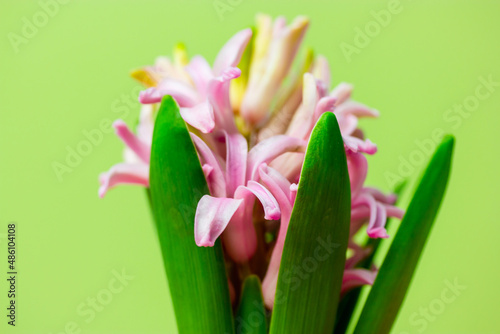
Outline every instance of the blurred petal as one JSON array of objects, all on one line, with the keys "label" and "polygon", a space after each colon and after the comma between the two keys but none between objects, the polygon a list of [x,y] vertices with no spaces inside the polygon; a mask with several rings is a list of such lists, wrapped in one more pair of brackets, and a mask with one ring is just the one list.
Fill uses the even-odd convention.
[{"label": "blurred petal", "polygon": [[215,124],[214,117],[214,113],[213,109],[211,105],[207,100],[190,108],[180,108],[180,113],[185,122],[189,124],[203,133],[210,133],[214,128]]},{"label": "blurred petal", "polygon": [[379,117],[379,113],[378,111],[367,106],[361,103],[350,100],[343,103],[338,106],[335,113],[339,115],[353,115],[359,118],[364,117]]},{"label": "blurred petal", "polygon": [[196,209],[194,231],[195,237],[195,241],[198,246],[202,246],[209,247],[213,246],[216,240],[222,233],[228,224],[231,218],[242,202],[243,200],[227,198],[218,198],[207,195],[205,195],[200,200]]},{"label": "blurred petal", "polygon": [[157,87],[153,87],[149,88],[144,91],[140,92],[139,97],[139,102],[143,104],[160,103],[164,95],[171,95],[176,101],[180,107],[192,107],[198,103],[199,98],[194,90],[189,86],[181,81],[169,79],[164,79]]},{"label": "blurred petal", "polygon": [[142,160],[146,163],[149,163],[150,160],[151,148],[149,145],[141,141],[127,126],[124,121],[120,120],[116,120],[113,124],[117,135],[125,144],[129,148]]},{"label": "blurred petal", "polygon": [[191,60],[189,64],[185,68],[188,73],[193,81],[200,95],[200,99],[205,99],[208,87],[208,83],[214,76],[209,64],[204,57],[200,56],[194,56]]},{"label": "blurred petal", "polygon": [[99,178],[100,183],[99,194],[101,198],[106,194],[108,190],[118,185],[123,184],[130,184],[141,185],[147,187],[149,186],[149,166],[145,164],[132,164],[123,163],[112,166],[109,171],[101,174]]},{"label": "blurred petal", "polygon": [[219,75],[226,69],[230,67],[236,67],[240,61],[243,54],[249,42],[252,35],[252,29],[245,29],[235,34],[222,48],[218,54],[214,63],[213,69],[215,75]]},{"label": "blurred petal", "polygon": [[365,269],[361,269],[348,269],[344,271],[344,273],[341,290],[341,295],[343,295],[347,292],[353,288],[358,287],[364,285],[373,285],[376,278],[377,272],[375,271]]},{"label": "blurred petal", "polygon": [[359,138],[347,135],[348,136],[343,136],[344,144],[345,148],[350,151],[356,153],[360,152],[361,153],[366,153],[371,155],[376,153],[377,151],[377,146],[368,139],[364,140],[360,139]]},{"label": "blurred petal", "polygon": [[345,101],[349,99],[352,93],[353,87],[352,85],[344,82],[343,82],[338,85],[331,91],[330,96],[334,97],[337,101],[337,105],[339,105],[345,102]]},{"label": "blurred petal", "polygon": [[319,55],[315,60],[313,64],[312,73],[314,77],[322,81],[327,88],[330,87],[331,83],[331,73],[328,61],[325,56]]}]

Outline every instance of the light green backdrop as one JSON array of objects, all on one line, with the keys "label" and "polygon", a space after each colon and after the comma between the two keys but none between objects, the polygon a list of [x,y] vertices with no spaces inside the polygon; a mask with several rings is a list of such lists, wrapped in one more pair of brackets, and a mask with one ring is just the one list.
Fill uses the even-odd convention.
[{"label": "light green backdrop", "polygon": [[[398,10],[383,27],[375,23],[373,13],[392,6],[391,1],[222,0],[229,10],[219,16],[213,1],[75,1],[51,9],[54,15],[44,20],[39,2],[1,0],[0,11],[0,153],[0,237],[5,237],[7,222],[18,222],[19,271],[18,326],[7,333],[74,333],[74,325],[84,333],[177,333],[159,251],[143,188],[123,187],[112,191],[103,201],[97,198],[97,175],[121,159],[122,144],[112,133],[100,131],[101,124],[122,116],[130,125],[136,122],[138,107],[134,93],[136,85],[128,76],[129,70],[152,62],[157,55],[167,54],[178,40],[186,43],[191,54],[204,54],[212,61],[219,47],[236,31],[253,23],[254,14],[260,11],[291,18],[302,13],[313,19],[306,43],[330,60],[334,81],[355,82],[355,98],[381,110],[380,120],[362,122],[367,135],[379,145],[379,153],[370,160],[369,183],[390,189],[389,175],[408,175],[415,180],[429,156],[416,142],[427,142],[438,129],[456,134],[457,142],[453,172],[447,196],[393,333],[500,333],[500,278],[498,136],[500,117],[500,86],[485,87],[480,78],[500,82],[499,1],[455,1],[401,0]],[[65,163],[68,153],[86,140],[85,132],[94,130],[104,135],[60,181],[53,169],[53,162]],[[448,285],[456,280],[462,287],[451,304],[439,302]],[[2,277],[0,287],[1,329],[6,332],[6,282]],[[15,48],[9,39],[16,34],[22,36],[25,20],[39,24],[37,30],[25,30],[26,40]],[[0,278],[6,270],[5,238],[0,246]],[[109,303],[93,312],[87,303],[97,296]],[[356,29],[373,29],[368,41],[356,40]],[[134,278],[121,283],[112,279],[123,270]],[[460,114],[447,110],[463,103],[470,111]],[[341,49],[348,44],[358,49],[348,57]]]}]

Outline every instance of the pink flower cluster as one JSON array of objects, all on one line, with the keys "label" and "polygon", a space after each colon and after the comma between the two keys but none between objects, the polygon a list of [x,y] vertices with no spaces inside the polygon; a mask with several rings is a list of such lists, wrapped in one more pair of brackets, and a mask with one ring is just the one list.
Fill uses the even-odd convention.
[{"label": "pink flower cluster", "polygon": [[331,80],[328,62],[321,56],[305,60],[302,67],[292,71],[292,65],[309,24],[306,18],[298,17],[289,26],[281,16],[273,22],[269,16],[261,15],[257,19],[256,34],[249,29],[238,32],[222,47],[212,66],[201,56],[194,56],[189,60],[184,49],[180,46],[174,52],[173,60],[166,57],[159,57],[154,65],[134,71],[133,76],[147,87],[139,96],[142,107],[136,132],[131,131],[123,121],[117,120],[113,125],[117,134],[126,146],[125,162],[117,164],[100,176],[99,196],[104,196],[109,189],[121,184],[135,184],[149,187],[149,163],[155,115],[163,96],[171,95],[180,107],[180,114],[189,127],[211,194],[203,196],[198,204],[194,221],[195,241],[198,246],[210,247],[221,236],[225,251],[233,262],[239,264],[248,262],[256,253],[259,238],[264,238],[255,228],[255,222],[260,221],[276,232],[274,240],[269,243],[269,259],[266,273],[263,279],[263,292],[266,305],[272,308],[283,247],[294,203],[305,150],[314,125],[323,113],[332,112],[336,115],[344,141],[348,164],[352,196],[350,248],[353,254],[347,259],[342,288],[342,292],[363,284],[373,284],[377,269],[366,270],[355,267],[367,254],[367,250],[354,242],[352,237],[365,225],[370,238],[387,238],[385,224],[388,217],[402,218],[403,212],[393,205],[396,198],[364,185],[367,174],[366,154],[375,154],[377,148],[358,127],[358,119],[365,117],[378,117],[377,111],[351,99],[352,86],[342,82],[329,91]]}]

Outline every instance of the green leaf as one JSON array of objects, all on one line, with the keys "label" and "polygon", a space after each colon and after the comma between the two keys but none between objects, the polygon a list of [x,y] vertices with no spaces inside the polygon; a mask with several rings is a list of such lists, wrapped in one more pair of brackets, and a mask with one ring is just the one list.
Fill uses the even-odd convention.
[{"label": "green leaf", "polygon": [[450,171],[454,140],[453,136],[446,136],[436,151],[424,174],[412,199],[398,231],[382,265],[363,309],[354,334],[376,334],[389,333],[405,296],[420,256],[444,195]]},{"label": "green leaf", "polygon": [[[340,301],[337,313],[334,334],[344,334],[348,328],[357,305],[362,291],[362,287],[358,287],[353,289],[345,294],[345,296]],[[371,248],[371,253],[356,267],[367,269],[371,268],[373,261],[381,243],[384,239],[376,238],[368,238],[364,246],[366,248]],[[405,180],[396,186],[393,193],[400,196],[408,181]],[[386,223],[386,229],[390,225],[391,219],[388,219]]]},{"label": "green leaf", "polygon": [[261,285],[259,278],[252,274],[251,276],[247,277],[243,285],[242,293],[240,302],[235,320],[236,328],[236,334],[267,334],[267,321],[266,312],[263,300]]},{"label": "green leaf", "polygon": [[288,229],[280,268],[270,333],[274,334],[315,333],[332,333],[344,269],[350,222],[350,189],[344,145],[336,118],[333,113],[325,113],[318,122],[313,131],[307,150],[299,184],[297,196]]},{"label": "green leaf", "polygon": [[167,96],[163,100],[155,122],[150,167],[150,184],[152,204],[167,276],[176,317],[179,334],[211,333],[217,334],[234,332],[228,285],[221,245],[218,241],[213,248],[198,247],[194,240],[194,216],[198,201],[208,190],[203,172],[193,144],[185,124],[179,113],[179,108],[171,97]]}]

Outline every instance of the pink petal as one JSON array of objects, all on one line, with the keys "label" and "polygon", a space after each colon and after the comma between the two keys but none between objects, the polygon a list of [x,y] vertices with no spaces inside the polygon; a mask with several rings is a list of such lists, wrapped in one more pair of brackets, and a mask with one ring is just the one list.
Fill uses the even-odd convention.
[{"label": "pink petal", "polygon": [[352,115],[358,117],[378,117],[379,113],[378,111],[358,102],[352,101],[346,101],[338,106],[335,113],[341,115]]},{"label": "pink petal", "polygon": [[405,211],[397,207],[396,207],[389,205],[384,205],[386,212],[387,216],[396,218],[401,219],[404,217]]},{"label": "pink petal", "polygon": [[286,134],[295,137],[305,139],[309,137],[310,133],[314,126],[314,119],[313,119],[316,107],[320,97],[318,91],[318,81],[309,73],[305,73],[303,77],[303,94],[302,103],[294,115]]},{"label": "pink petal", "polygon": [[259,173],[262,180],[266,186],[277,200],[280,206],[282,215],[280,227],[276,243],[273,250],[268,268],[262,284],[264,300],[267,307],[272,308],[276,289],[277,281],[282,254],[287,231],[297,187],[284,178],[279,172],[263,164],[259,169]]},{"label": "pink petal", "polygon": [[266,186],[278,201],[283,212],[285,208],[291,209],[290,203],[293,202],[290,200],[291,194],[290,189],[291,185],[289,181],[275,169],[268,166],[265,163],[259,166],[259,175],[261,179]]},{"label": "pink petal", "polygon": [[378,203],[376,205],[377,208],[376,213],[376,218],[374,222],[370,221],[367,228],[367,233],[370,238],[387,238],[389,237],[385,228],[385,225],[387,221],[387,214],[385,208],[382,204]]},{"label": "pink petal", "polygon": [[202,169],[206,179],[208,179],[211,173],[213,172],[214,168],[211,166],[207,164],[204,164],[202,167]]},{"label": "pink petal", "polygon": [[255,253],[257,248],[257,237],[253,222],[253,210],[255,201],[255,197],[253,193],[244,191],[238,195],[242,197],[243,202],[233,216],[230,223],[223,234],[223,239],[225,250],[232,260],[238,263],[243,263],[248,262]]},{"label": "pink petal", "polygon": [[154,126],[154,108],[152,104],[141,105],[141,109],[139,119],[139,123],[137,127],[137,137],[146,144],[151,145],[152,141],[153,132]]},{"label": "pink petal", "polygon": [[208,83],[214,76],[209,64],[204,57],[200,56],[196,56],[191,59],[189,64],[185,68],[188,73],[193,81],[200,95],[200,99],[205,99],[208,87]]},{"label": "pink petal", "polygon": [[361,190],[365,181],[367,176],[368,166],[367,161],[365,156],[360,153],[348,153],[347,156],[348,171],[349,173],[351,189],[351,196],[352,198],[356,197]]},{"label": "pink petal", "polygon": [[277,220],[281,218],[281,212],[278,203],[272,194],[265,187],[258,183],[254,181],[249,181],[246,187],[242,186],[238,187],[235,192],[235,198],[245,198],[244,192],[249,192],[256,196],[256,197],[261,203],[264,209],[265,213],[265,219],[270,220]]},{"label": "pink petal", "polygon": [[366,187],[362,189],[364,190],[363,191],[368,193],[372,195],[378,202],[382,202],[382,203],[391,205],[395,203],[397,198],[398,197],[394,194],[385,195],[379,190],[375,188],[371,187]]},{"label": "pink petal", "polygon": [[232,196],[237,187],[245,184],[248,147],[246,139],[239,133],[229,134],[225,131],[226,145],[226,183],[228,196]]},{"label": "pink petal", "polygon": [[262,163],[268,163],[284,153],[289,152],[304,152],[307,145],[304,140],[284,135],[279,135],[268,138],[262,141],[252,148],[248,155],[247,180],[255,180],[257,176],[258,168]]},{"label": "pink petal", "polygon": [[333,112],[335,108],[335,106],[337,102],[336,98],[332,96],[325,96],[320,99],[317,104],[314,113],[314,121],[317,122],[323,113],[328,112]]},{"label": "pink petal", "polygon": [[342,115],[338,115],[337,118],[340,130],[342,135],[347,136],[348,136],[352,135],[355,130],[357,129],[358,123],[358,119],[356,116],[349,114],[346,114]]},{"label": "pink petal", "polygon": [[378,272],[364,269],[348,269],[344,271],[343,280],[341,290],[341,295],[343,295],[347,292],[353,288],[358,287],[364,285],[373,285],[376,278],[377,273]]},{"label": "pink petal", "polygon": [[123,184],[132,184],[141,185],[147,187],[149,186],[149,166],[145,164],[132,164],[122,163],[113,166],[110,170],[106,172],[101,174],[99,178],[100,183],[99,194],[101,198],[106,194],[108,190],[118,185]]},{"label": "pink petal", "polygon": [[217,126],[231,133],[237,132],[236,125],[235,127],[233,110],[231,106],[229,93],[230,81],[240,76],[241,72],[238,68],[230,67],[223,71],[221,75],[211,80],[208,85],[208,99],[214,108],[215,120]]},{"label": "pink petal", "polygon": [[352,94],[353,86],[347,83],[342,82],[338,85],[331,91],[330,96],[335,97],[337,101],[337,105],[339,105],[343,103],[350,98],[351,94]]},{"label": "pink petal", "polygon": [[226,184],[224,175],[220,164],[217,158],[204,141],[194,134],[190,133],[192,139],[195,145],[201,161],[204,164],[210,165],[213,169],[208,178],[207,177],[207,181],[211,194],[217,197],[226,197]]},{"label": "pink petal", "polygon": [[139,97],[139,102],[143,104],[160,103],[164,95],[171,95],[176,101],[180,107],[192,107],[198,103],[199,99],[195,91],[191,87],[184,83],[180,81],[171,79],[164,79],[158,87],[153,87],[149,88],[144,91],[140,92]]},{"label": "pink petal", "polygon": [[215,125],[214,116],[214,112],[212,106],[207,101],[196,105],[196,106],[189,108],[180,108],[180,113],[185,122],[189,124],[203,133],[209,133],[213,130]]},{"label": "pink petal", "polygon": [[377,151],[377,146],[368,139],[364,140],[359,139],[359,138],[347,135],[348,136],[344,136],[343,135],[344,145],[346,149],[355,153],[359,152],[364,153],[370,154],[371,155],[376,153]]},{"label": "pink petal", "polygon": [[218,198],[206,195],[200,199],[196,210],[194,231],[195,237],[195,241],[198,246],[212,247],[217,239],[222,233],[228,225],[230,220],[242,202],[243,200],[227,198]]},{"label": "pink petal", "polygon": [[249,42],[252,35],[252,29],[244,29],[233,36],[222,48],[218,54],[214,63],[213,68],[215,75],[219,75],[226,69],[230,67],[236,67],[239,63],[244,52]]},{"label": "pink petal", "polygon": [[124,121],[121,120],[117,120],[112,124],[115,129],[116,133],[125,144],[129,148],[143,161],[149,164],[151,151],[151,147],[147,144],[140,140],[128,127]]},{"label": "pink petal", "polygon": [[329,87],[331,83],[331,72],[330,67],[328,63],[328,61],[324,56],[320,55],[315,59],[312,70],[313,75],[324,83],[325,87]]}]

